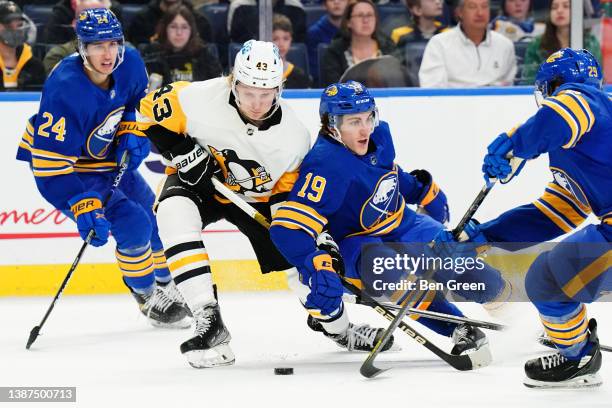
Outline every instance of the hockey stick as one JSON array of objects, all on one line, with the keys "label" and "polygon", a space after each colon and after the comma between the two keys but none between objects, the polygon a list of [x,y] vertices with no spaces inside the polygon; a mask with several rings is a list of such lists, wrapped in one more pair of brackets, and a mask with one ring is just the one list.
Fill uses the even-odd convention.
[{"label": "hockey stick", "polygon": [[[433,319],[443,321],[460,324],[465,323],[471,326],[497,331],[505,331],[508,327],[502,324],[479,320],[426,310],[421,310],[413,308],[409,308],[406,314],[410,314]],[[382,303],[375,300],[365,294],[357,287],[343,278],[343,285],[352,292],[353,296],[342,297],[344,301],[355,304],[368,306],[373,308],[380,306],[393,311],[401,309],[401,306],[391,303]]]},{"label": "hockey stick", "polygon": [[[555,343],[549,338],[542,336],[538,338],[538,342],[543,345],[550,348],[555,349],[556,349]],[[602,351],[611,352],[612,352],[612,347],[600,344],[599,346]]]},{"label": "hockey stick", "polygon": [[[41,329],[45,323],[66,286],[74,271],[78,265],[85,250],[95,235],[95,230],[90,230],[77,255],[69,270],[39,325],[32,328],[26,346],[28,350],[38,337]],[[104,207],[109,201],[120,182],[127,167],[128,159],[127,150],[123,155],[120,162],[118,171],[115,177],[111,188],[103,204]]]},{"label": "hockey stick", "polygon": [[[402,307],[383,334],[362,365],[360,369],[360,373],[367,378],[372,378],[387,370],[378,368],[374,365],[374,361],[401,322],[408,309],[412,308],[415,304],[417,299],[423,295],[424,290],[418,290],[411,293],[406,299]],[[482,188],[452,233],[457,240],[468,223],[496,183],[498,179],[492,179]],[[428,280],[435,274],[436,270],[431,268],[419,279]],[[433,243],[428,244],[433,248]]]},{"label": "hockey stick", "polygon": [[[406,313],[397,316],[380,304],[375,300],[362,292],[356,287],[345,279],[341,277],[346,287],[350,290],[357,296],[363,295],[368,301],[363,304],[371,307],[388,320],[393,320],[400,316],[399,322],[397,326],[405,333],[431,351],[457,370],[465,371],[480,367],[488,364],[490,359],[488,356],[484,356],[484,351],[480,353],[478,351],[467,355],[454,355],[447,353],[428,340],[409,325],[401,319]],[[212,179],[214,187],[229,200],[243,210],[260,224],[268,229],[270,225],[267,219],[263,215],[225,186],[218,179],[214,178]],[[441,317],[449,315],[438,314],[439,320],[445,320]]]}]

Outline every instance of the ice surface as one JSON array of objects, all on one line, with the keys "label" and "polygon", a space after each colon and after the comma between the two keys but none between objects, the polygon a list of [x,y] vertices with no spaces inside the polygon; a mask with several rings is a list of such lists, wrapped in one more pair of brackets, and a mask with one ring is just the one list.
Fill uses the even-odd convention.
[{"label": "ice surface", "polygon": [[[164,330],[152,328],[141,315],[130,295],[102,296],[66,296],[60,300],[38,339],[29,352],[24,349],[30,329],[39,322],[51,299],[47,297],[25,298],[0,298],[0,386],[77,386],[77,403],[55,404],[51,406],[106,407],[166,407],[170,408],[269,407],[415,408],[420,407],[612,407],[612,361],[609,353],[605,353],[601,374],[604,379],[603,387],[587,390],[531,390],[522,385],[524,360],[549,351],[535,342],[539,329],[536,311],[530,304],[514,305],[503,313],[513,318],[513,328],[506,333],[489,332],[495,361],[492,366],[472,372],[458,372],[399,331],[395,334],[402,351],[380,355],[378,362],[379,367],[394,367],[379,378],[368,380],[359,375],[359,368],[367,354],[346,352],[318,333],[310,331],[305,324],[306,313],[290,292],[220,293],[222,315],[233,336],[231,344],[236,356],[236,365],[228,367],[200,370],[188,366],[179,351],[179,344],[190,336],[190,330]],[[589,316],[598,318],[602,344],[612,344],[612,320],[609,302],[589,305]],[[388,322],[367,307],[349,305],[351,320],[386,326]],[[478,305],[460,304],[470,317],[494,320]],[[274,367],[294,367],[294,376],[274,376]],[[422,329],[440,345],[446,345],[447,340]],[[18,407],[37,406],[41,404],[18,403]]]}]

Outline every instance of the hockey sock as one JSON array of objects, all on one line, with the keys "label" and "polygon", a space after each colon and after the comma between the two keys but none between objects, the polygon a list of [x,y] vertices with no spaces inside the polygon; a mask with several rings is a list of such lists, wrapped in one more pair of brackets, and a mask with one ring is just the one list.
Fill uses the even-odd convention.
[{"label": "hockey sock", "polygon": [[349,323],[348,314],[346,311],[343,303],[341,303],[337,313],[333,316],[324,316],[319,313],[318,310],[311,309],[307,309],[309,313],[312,316],[320,322],[324,329],[328,334],[335,335],[343,333],[349,327]]},{"label": "hockey sock", "polygon": [[588,335],[588,322],[585,304],[579,304],[567,313],[567,308],[560,303],[559,312],[564,314],[560,316],[553,316],[540,313],[540,317],[545,329],[546,333],[555,344],[557,348],[566,358],[574,360],[583,357],[591,348],[587,347]]},{"label": "hockey sock", "polygon": [[115,253],[119,267],[123,275],[125,283],[136,292],[144,294],[148,293],[152,291],[155,278],[154,273],[153,260],[150,247],[148,245],[144,248],[128,249],[123,249],[117,248]]},{"label": "hockey sock", "polygon": [[[450,315],[463,317],[464,316],[459,309],[444,298],[442,293],[434,291],[427,291],[419,300],[417,304],[416,302],[415,308],[421,310],[429,310]],[[417,320],[426,327],[443,336],[450,337],[457,326],[456,323],[447,322],[424,317],[420,317],[417,315],[413,315],[409,316],[414,320]]]},{"label": "hockey sock", "polygon": [[155,273],[155,278],[158,284],[164,285],[171,281],[172,277],[168,268],[163,248],[152,251]]}]

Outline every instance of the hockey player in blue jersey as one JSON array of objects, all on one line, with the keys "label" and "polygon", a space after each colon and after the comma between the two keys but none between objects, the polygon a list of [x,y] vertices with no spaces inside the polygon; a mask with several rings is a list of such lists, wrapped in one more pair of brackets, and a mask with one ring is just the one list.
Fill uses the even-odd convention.
[{"label": "hockey player in blue jersey", "polygon": [[[509,153],[523,159],[533,159],[547,152],[553,178],[540,198],[532,203],[506,211],[495,219],[481,225],[471,224],[468,237],[474,241],[507,242],[544,242],[568,233],[572,233],[553,249],[538,256],[527,272],[525,284],[529,298],[537,308],[546,333],[556,346],[557,353],[527,361],[525,386],[546,388],[596,386],[602,384],[598,374],[602,360],[594,319],[588,320],[585,304],[596,300],[602,292],[612,290],[612,254],[611,250],[612,230],[612,103],[602,88],[602,72],[596,59],[588,51],[565,48],[551,55],[541,66],[536,77],[536,98],[540,107],[537,113],[513,131],[501,134],[488,147],[483,166],[484,177],[501,179],[518,175],[520,170],[513,172],[506,157]],[[591,212],[598,217],[600,222],[575,231]],[[448,241],[452,239],[447,231],[438,236],[437,241]]]},{"label": "hockey player in blue jersey", "polygon": [[[298,179],[287,201],[283,203],[275,214],[271,225],[271,237],[283,255],[298,269],[300,283],[289,284],[300,293],[300,299],[309,313],[309,326],[319,330],[342,346],[360,350],[371,350],[384,330],[350,324],[342,300],[343,287],[338,275],[340,262],[336,262],[327,250],[316,247],[324,230],[328,230],[329,238],[337,243],[343,260],[345,277],[357,285],[365,284],[367,271],[361,270],[361,250],[363,245],[405,242],[429,243],[442,228],[449,216],[446,197],[425,169],[406,173],[394,162],[395,153],[388,123],[378,120],[378,113],[374,99],[363,85],[355,81],[329,85],[322,94],[319,111],[322,125],[317,141],[302,163]],[[455,345],[451,353],[458,354],[479,350],[490,359],[487,340],[483,332],[470,326],[419,318],[420,322],[440,334],[452,337]],[[438,292],[430,291],[422,294],[415,307],[460,316],[461,312]],[[492,300],[504,289],[503,280],[496,274],[487,284],[488,290],[480,301]],[[421,215],[407,207],[405,203],[416,204],[424,208],[430,215]],[[381,248],[381,251],[390,251],[389,256],[396,255],[391,248]],[[466,273],[464,279],[471,279]]]},{"label": "hockey player in blue jersey", "polygon": [[[137,50],[125,47],[121,25],[113,13],[105,8],[85,9],[77,18],[76,28],[79,54],[65,58],[53,71],[45,83],[38,113],[30,118],[18,150],[17,159],[29,162],[39,191],[48,202],[76,221],[79,234],[84,239],[92,229],[96,232],[90,245],[101,246],[107,242],[110,230],[117,242],[116,257],[126,285],[130,288],[143,314],[156,326],[186,327],[190,324],[188,314],[174,285],[167,267],[152,208],[154,201],[154,194],[136,169],[149,153],[150,145],[147,138],[137,130],[135,119],[136,105],[145,94],[147,83],[147,73]],[[103,202],[108,194],[121,157],[127,150],[129,160],[126,171],[119,186],[104,207]]]}]

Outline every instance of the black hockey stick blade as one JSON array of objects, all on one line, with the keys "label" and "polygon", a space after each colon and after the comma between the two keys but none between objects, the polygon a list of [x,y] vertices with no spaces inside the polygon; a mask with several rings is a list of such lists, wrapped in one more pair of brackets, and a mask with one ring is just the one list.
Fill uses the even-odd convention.
[{"label": "black hockey stick blade", "polygon": [[25,348],[29,350],[31,346],[35,341],[39,335],[40,330],[40,326],[38,325],[34,327],[33,327],[31,331]]}]

